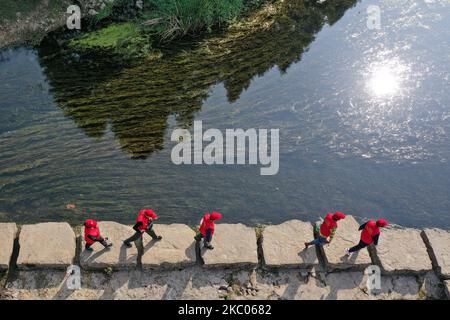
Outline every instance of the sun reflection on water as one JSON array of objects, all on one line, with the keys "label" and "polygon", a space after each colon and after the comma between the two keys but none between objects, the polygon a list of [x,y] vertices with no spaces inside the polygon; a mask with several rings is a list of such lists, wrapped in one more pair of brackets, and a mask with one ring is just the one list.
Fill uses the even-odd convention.
[{"label": "sun reflection on water", "polygon": [[370,65],[367,74],[366,86],[370,95],[375,98],[391,98],[401,96],[404,92],[404,82],[407,77],[409,69],[405,64],[398,60],[387,60],[374,63]]}]

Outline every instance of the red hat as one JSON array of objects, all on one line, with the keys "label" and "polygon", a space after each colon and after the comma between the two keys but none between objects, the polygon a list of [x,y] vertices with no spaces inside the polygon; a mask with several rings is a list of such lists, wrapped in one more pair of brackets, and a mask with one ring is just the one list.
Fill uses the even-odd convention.
[{"label": "red hat", "polygon": [[343,213],[338,211],[333,214],[333,219],[336,220],[340,220],[345,218],[347,216]]},{"label": "red hat", "polygon": [[387,221],[383,219],[379,219],[380,220],[377,220],[376,224],[378,224],[376,225],[380,227],[384,227],[388,226],[388,222]]},{"label": "red hat", "polygon": [[218,220],[222,218],[222,214],[221,214],[217,212],[213,211],[210,215],[210,219],[213,220]]},{"label": "red hat", "polygon": [[97,222],[95,220],[89,219],[87,220],[86,220],[84,224],[86,226],[84,227],[91,228],[96,228],[97,226]]},{"label": "red hat", "polygon": [[153,210],[149,209],[142,209],[140,212],[140,214],[144,214],[148,217],[152,218],[154,220],[158,219],[158,216],[157,215]]}]

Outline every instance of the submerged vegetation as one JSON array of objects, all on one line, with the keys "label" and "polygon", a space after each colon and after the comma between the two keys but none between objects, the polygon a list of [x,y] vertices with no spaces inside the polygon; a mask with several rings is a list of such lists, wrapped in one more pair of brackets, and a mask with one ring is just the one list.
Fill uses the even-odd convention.
[{"label": "submerged vegetation", "polygon": [[142,7],[136,7],[133,0],[117,0],[107,5],[99,11],[93,20],[93,24],[107,25],[100,29],[89,32],[70,41],[71,46],[78,49],[88,49],[92,48],[111,49],[119,53],[138,56],[147,55],[155,45],[157,46],[161,43],[167,43],[179,38],[196,36],[202,33],[209,33],[229,25],[237,20],[237,18],[257,7],[268,0],[142,0]]},{"label": "submerged vegetation", "polygon": [[91,32],[77,39],[71,40],[70,44],[77,48],[92,48],[111,49],[118,53],[125,55],[145,55],[149,53],[151,48],[150,44],[150,40],[146,34],[141,29],[138,25],[132,22],[125,22],[121,23],[117,23],[109,25],[104,28]]},{"label": "submerged vegetation", "polygon": [[[169,117],[174,117],[179,127],[189,128],[197,112],[201,109],[204,99],[208,97],[210,87],[218,83],[223,83],[229,102],[236,101],[244,90],[248,88],[253,78],[276,66],[283,74],[292,63],[300,60],[315,36],[329,20],[327,14],[332,13],[334,17],[342,16],[345,11],[356,3],[356,0],[348,0],[344,7],[341,1],[327,1],[327,5],[318,5],[300,0],[271,2],[229,26],[225,32],[211,35],[195,42],[195,46],[188,49],[174,50],[160,59],[132,64],[121,67],[120,62],[116,63],[113,57],[83,52],[79,55],[74,55],[69,52],[47,57],[41,53],[41,62],[44,66],[57,102],[67,115],[90,137],[101,137],[110,129],[122,149],[132,158],[144,159],[154,152],[164,148],[164,141]],[[64,66],[70,64],[74,70],[69,87]],[[114,29],[111,25],[103,29],[118,34],[126,34]],[[110,45],[114,42],[100,42],[96,40],[100,44]]]}]

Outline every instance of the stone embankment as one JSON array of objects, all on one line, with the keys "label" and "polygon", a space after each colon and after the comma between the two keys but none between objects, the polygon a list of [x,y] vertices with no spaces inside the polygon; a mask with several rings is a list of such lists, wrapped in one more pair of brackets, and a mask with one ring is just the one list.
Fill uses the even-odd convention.
[{"label": "stone embankment", "polygon": [[[218,299],[222,298],[255,299],[442,299],[449,295],[450,277],[450,232],[437,229],[422,230],[394,227],[383,230],[378,247],[371,247],[349,257],[345,257],[345,249],[359,242],[358,222],[349,215],[345,220],[340,221],[338,231],[332,243],[319,248],[311,247],[305,250],[304,243],[313,239],[313,227],[312,223],[295,220],[256,229],[239,224],[217,224],[213,243],[215,250],[200,249],[194,240],[195,231],[188,226],[180,224],[155,224],[155,231],[163,237],[163,241],[155,241],[146,235],[130,249],[122,245],[122,241],[135,232],[130,226],[108,221],[99,222],[101,231],[114,245],[106,250],[96,242],[93,252],[85,251],[80,227],[73,229],[68,223],[45,223],[17,226],[13,223],[0,223],[0,272],[4,275],[0,298],[7,299],[45,298],[62,299],[96,299],[100,298],[135,299]],[[68,277],[65,270],[73,264],[81,267],[82,289],[70,291],[65,283]],[[370,291],[366,285],[368,276],[364,270],[370,265],[378,265],[381,271],[381,289]]]}]

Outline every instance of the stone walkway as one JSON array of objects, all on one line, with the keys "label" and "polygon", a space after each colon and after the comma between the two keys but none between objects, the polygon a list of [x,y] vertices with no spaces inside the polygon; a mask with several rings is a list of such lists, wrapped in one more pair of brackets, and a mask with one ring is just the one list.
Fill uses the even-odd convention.
[{"label": "stone walkway", "polygon": [[[378,247],[363,250],[357,255],[346,258],[344,249],[358,243],[359,239],[358,222],[352,217],[348,215],[345,220],[340,221],[335,238],[330,245],[319,248],[304,249],[304,243],[313,240],[313,224],[293,219],[278,225],[267,226],[258,235],[255,229],[239,224],[217,224],[213,242],[214,250],[206,250],[194,241],[195,232],[190,227],[180,224],[163,225],[155,224],[155,231],[164,238],[160,241],[154,241],[145,233],[142,242],[138,242],[131,248],[123,247],[122,241],[132,235],[134,231],[131,227],[114,222],[99,222],[101,233],[114,244],[112,248],[105,249],[98,243],[94,244],[92,252],[85,252],[82,236],[76,236],[74,230],[66,223],[44,223],[21,226],[19,233],[14,223],[0,223],[0,270],[8,270],[10,265],[22,270],[39,271],[65,269],[70,265],[77,264],[87,271],[103,270],[110,267],[112,271],[167,270],[180,270],[192,267],[213,267],[221,269],[236,268],[247,270],[299,269],[302,274],[311,274],[313,268],[316,277],[326,277],[334,273],[351,273],[363,271],[368,266],[372,264],[378,265],[385,276],[423,277],[434,273],[441,283],[442,288],[449,288],[450,270],[450,232],[444,230],[432,229],[421,230],[389,227],[382,230]],[[16,257],[17,261],[10,261],[11,257]]]}]

